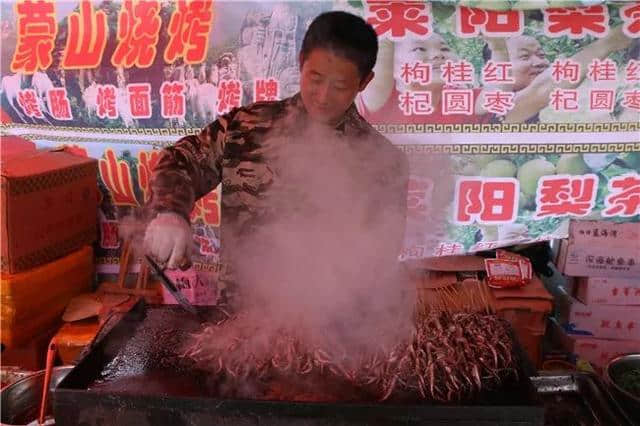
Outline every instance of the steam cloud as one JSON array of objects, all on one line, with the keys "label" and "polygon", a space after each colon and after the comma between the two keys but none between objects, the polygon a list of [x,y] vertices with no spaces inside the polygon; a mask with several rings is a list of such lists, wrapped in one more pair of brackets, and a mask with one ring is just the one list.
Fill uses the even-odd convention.
[{"label": "steam cloud", "polygon": [[[404,266],[397,261],[399,248],[395,242],[404,236],[390,231],[391,206],[398,201],[375,186],[376,175],[391,170],[390,156],[381,156],[370,140],[352,140],[324,126],[311,126],[276,151],[264,146],[265,166],[262,170],[253,163],[247,164],[244,183],[250,186],[271,185],[265,198],[251,201],[258,204],[265,213],[260,224],[248,233],[242,227],[226,234],[222,249],[240,287],[239,297],[241,317],[216,330],[198,335],[185,346],[198,345],[200,355],[222,353],[237,336],[256,354],[266,355],[275,338],[284,330],[301,338],[309,348],[322,348],[341,353],[347,360],[388,348],[411,337],[416,293]],[[441,159],[422,157],[417,164],[414,155],[412,168],[418,168],[422,177],[436,181],[446,174]],[[135,253],[140,254],[141,219],[128,217],[120,230],[123,236],[136,236],[132,245]],[[409,217],[408,224],[421,230],[421,239],[436,234],[437,220]],[[434,199],[444,199],[452,195],[433,193]],[[431,205],[428,214],[438,217]],[[438,201],[437,205],[445,207],[447,203]]]},{"label": "steam cloud", "polygon": [[414,294],[402,269],[396,260],[394,241],[398,236],[389,234],[388,222],[383,219],[394,200],[381,199],[382,193],[372,186],[372,176],[386,168],[388,159],[373,156],[368,140],[343,140],[329,130],[318,127],[310,127],[278,153],[278,157],[267,158],[267,164],[275,164],[273,185],[268,192],[268,199],[262,201],[269,206],[271,220],[260,226],[247,237],[229,238],[223,242],[241,288],[241,304],[261,328],[252,339],[258,343],[283,328],[299,330],[306,340],[339,346],[344,351],[355,354],[384,345],[390,345],[410,333]]}]

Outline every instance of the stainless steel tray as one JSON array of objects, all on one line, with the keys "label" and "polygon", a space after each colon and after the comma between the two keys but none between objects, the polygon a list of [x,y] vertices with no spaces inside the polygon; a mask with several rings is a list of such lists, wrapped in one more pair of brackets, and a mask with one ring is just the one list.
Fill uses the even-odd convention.
[{"label": "stainless steel tray", "polygon": [[587,426],[598,425],[634,425],[609,392],[603,382],[593,373],[567,373],[548,373],[530,378],[545,406],[545,425],[553,426],[560,425],[564,426],[573,425]]}]

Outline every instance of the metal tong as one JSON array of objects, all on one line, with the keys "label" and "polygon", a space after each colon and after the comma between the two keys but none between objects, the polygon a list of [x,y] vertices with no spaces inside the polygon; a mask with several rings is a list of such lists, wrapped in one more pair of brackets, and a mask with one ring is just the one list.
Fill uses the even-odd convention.
[{"label": "metal tong", "polygon": [[194,315],[200,318],[200,316],[197,310],[177,288],[173,282],[166,276],[163,270],[149,255],[144,255],[147,262],[153,270],[159,277],[163,285],[174,297],[178,302],[182,308]]}]

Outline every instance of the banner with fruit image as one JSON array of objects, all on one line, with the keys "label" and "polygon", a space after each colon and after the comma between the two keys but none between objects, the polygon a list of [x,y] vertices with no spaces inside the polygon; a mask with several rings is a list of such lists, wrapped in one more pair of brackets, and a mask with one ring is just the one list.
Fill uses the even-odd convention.
[{"label": "banner with fruit image", "polygon": [[[359,14],[374,26],[381,44],[375,78],[355,101],[362,115],[409,156],[410,164],[408,227],[403,259],[468,252],[516,243],[565,237],[568,219],[595,218],[622,221],[639,221],[640,163],[640,2],[527,0],[407,1],[361,0],[257,2],[207,1],[146,2],[143,9],[134,1],[19,1],[0,2],[2,37],[0,69],[2,120],[0,133],[22,135],[44,146],[75,145],[101,161],[103,253],[98,256],[100,269],[117,270],[118,244],[112,237],[123,216],[145,202],[145,174],[153,156],[143,154],[167,146],[235,106],[293,95],[300,88],[296,53],[309,22],[322,11],[340,9]],[[200,202],[200,213],[193,216],[201,252],[215,251],[217,224],[210,221],[221,200],[211,195]],[[153,19],[145,21],[137,35],[131,31],[146,11]],[[199,33],[182,33],[191,21],[198,23]],[[92,33],[95,43],[82,43],[79,33]],[[214,255],[203,257],[202,265],[217,265]],[[190,45],[175,43],[181,36],[193,38]]]},{"label": "banner with fruit image", "polygon": [[462,254],[512,245],[567,237],[570,219],[598,219],[638,222],[640,216],[640,110],[634,100],[640,89],[640,2],[511,1],[398,2],[348,1],[347,5],[371,22],[379,35],[380,49],[374,78],[357,102],[363,115],[408,154],[411,166],[408,224],[403,259]]},{"label": "banner with fruit image", "polygon": [[452,159],[457,178],[454,200],[448,213],[450,218],[447,230],[447,241],[439,243],[435,248],[435,254],[442,255],[487,250],[510,245],[563,238],[567,236],[569,219],[613,220],[619,222],[640,220],[640,152],[627,153],[591,154],[586,153],[493,155],[453,155]]}]

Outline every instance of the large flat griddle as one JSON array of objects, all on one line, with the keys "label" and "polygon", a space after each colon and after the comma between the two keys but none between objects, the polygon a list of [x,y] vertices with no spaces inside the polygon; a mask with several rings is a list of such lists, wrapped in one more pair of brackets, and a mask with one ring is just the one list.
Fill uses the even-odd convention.
[{"label": "large flat griddle", "polygon": [[[511,383],[498,390],[488,391],[469,402],[447,405],[418,402],[397,402],[380,403],[368,400],[345,402],[292,402],[222,397],[218,378],[197,368],[191,361],[180,357],[177,352],[189,334],[199,329],[201,325],[197,318],[176,306],[139,303],[112,328],[75,367],[55,391],[53,401],[56,425],[154,425],[345,425],[365,425],[462,424],[543,425],[544,410],[525,371],[520,381]],[[216,320],[224,315],[214,308],[200,308],[200,315]]]}]

